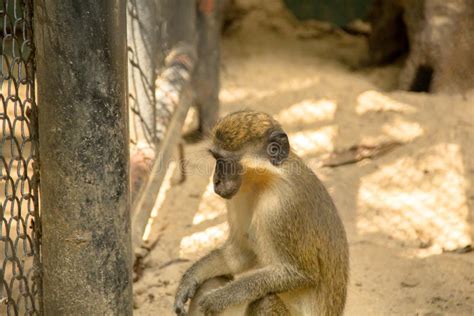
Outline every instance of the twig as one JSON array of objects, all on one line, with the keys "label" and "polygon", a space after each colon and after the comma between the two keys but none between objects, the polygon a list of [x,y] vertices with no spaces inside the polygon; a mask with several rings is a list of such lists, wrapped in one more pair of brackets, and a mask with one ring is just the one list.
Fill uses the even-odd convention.
[{"label": "twig", "polygon": [[178,263],[189,262],[190,260],[188,259],[180,258],[177,258],[170,260],[166,262],[157,268],[160,270],[165,268],[171,265]]},{"label": "twig", "polygon": [[378,145],[373,146],[367,145],[356,145],[352,146],[347,150],[342,151],[331,154],[329,158],[321,165],[324,167],[328,167],[333,168],[350,164],[353,164],[365,159],[372,159],[386,154],[403,143],[397,142],[388,142],[386,143],[382,143]]}]

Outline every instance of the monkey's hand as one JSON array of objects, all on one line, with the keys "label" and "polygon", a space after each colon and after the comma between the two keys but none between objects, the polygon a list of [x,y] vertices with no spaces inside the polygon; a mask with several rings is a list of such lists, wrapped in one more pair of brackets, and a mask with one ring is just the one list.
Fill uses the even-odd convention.
[{"label": "monkey's hand", "polygon": [[281,265],[273,265],[257,269],[249,272],[237,279],[215,290],[211,291],[202,298],[199,302],[200,308],[206,315],[221,312],[231,305],[237,305],[246,302],[251,302],[263,297],[271,293],[278,293],[309,286],[314,286],[314,281],[310,279],[305,275],[287,266]]},{"label": "monkey's hand", "polygon": [[211,291],[204,295],[198,303],[200,307],[201,312],[203,312],[205,316],[211,315],[215,315],[221,312],[229,306],[229,300],[225,296],[223,292],[218,289]]},{"label": "monkey's hand", "polygon": [[[251,255],[243,255],[240,249],[235,249],[232,244],[227,244],[220,248],[216,249],[193,264],[184,274],[176,293],[174,308],[175,313],[178,315],[187,315],[184,307],[187,301],[193,298],[199,286],[201,286],[203,282],[217,276],[232,275],[241,271],[242,271],[252,263],[254,257]],[[229,266],[226,257],[233,258],[238,258],[238,260],[232,260],[234,266]]]},{"label": "monkey's hand", "polygon": [[178,287],[175,298],[174,306],[174,310],[177,315],[182,316],[186,315],[185,305],[188,300],[193,298],[199,285],[197,281],[193,280],[185,280],[183,279]]}]

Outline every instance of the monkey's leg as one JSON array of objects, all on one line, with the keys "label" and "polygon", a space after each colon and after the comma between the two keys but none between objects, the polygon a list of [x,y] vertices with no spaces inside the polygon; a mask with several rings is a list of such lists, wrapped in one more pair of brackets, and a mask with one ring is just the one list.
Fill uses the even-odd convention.
[{"label": "monkey's leg", "polygon": [[283,301],[275,294],[270,294],[266,296],[250,303],[246,310],[245,316],[290,316],[290,312],[286,307]]},{"label": "monkey's leg", "polygon": [[184,314],[184,306],[188,299],[192,299],[199,286],[205,281],[218,276],[229,275],[234,275],[247,269],[253,266],[255,262],[255,255],[251,253],[242,250],[238,247],[230,243],[226,243],[223,247],[213,251],[193,264],[184,274],[179,285],[176,293],[174,309],[177,314]]},{"label": "monkey's leg", "polygon": [[235,280],[220,288],[211,292],[203,297],[199,304],[203,311],[210,314],[214,313],[218,313],[224,310],[231,305],[238,305],[247,302],[252,302],[265,296],[271,293],[279,293],[308,286],[314,286],[315,282],[303,274],[289,267],[281,265],[274,265],[251,271],[240,278]]}]

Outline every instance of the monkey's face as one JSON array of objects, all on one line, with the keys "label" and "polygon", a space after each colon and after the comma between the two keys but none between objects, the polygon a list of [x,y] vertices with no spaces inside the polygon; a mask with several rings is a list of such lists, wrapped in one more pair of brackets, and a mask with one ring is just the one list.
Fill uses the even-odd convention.
[{"label": "monkey's face", "polygon": [[279,169],[289,156],[290,148],[288,138],[278,122],[266,113],[245,110],[230,114],[220,120],[212,130],[212,146],[210,152],[216,160],[216,165],[213,179],[215,192],[223,198],[230,199],[238,192],[243,182],[244,187],[253,182],[268,182],[267,174],[278,173]]},{"label": "monkey's face", "polygon": [[287,135],[282,131],[278,130],[273,132],[259,143],[245,146],[244,148],[238,151],[226,151],[215,146],[209,150],[216,161],[213,179],[215,193],[226,199],[231,199],[239,190],[244,179],[246,183],[250,179],[254,182],[266,182],[268,174],[273,172],[287,159],[289,152],[289,145]]},{"label": "monkey's face", "polygon": [[215,193],[226,199],[231,199],[239,190],[241,185],[242,179],[241,180],[242,167],[237,157],[226,157],[211,151],[211,155],[212,154],[216,160],[215,170],[213,178],[214,188]]}]

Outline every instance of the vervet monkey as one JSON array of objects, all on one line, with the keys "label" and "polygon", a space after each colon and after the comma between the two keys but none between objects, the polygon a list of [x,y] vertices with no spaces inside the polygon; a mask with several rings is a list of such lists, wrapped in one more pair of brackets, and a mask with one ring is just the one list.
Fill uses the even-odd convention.
[{"label": "vervet monkey", "polygon": [[220,283],[218,288],[204,292],[197,302],[204,315],[225,314],[229,307],[245,305],[245,315],[342,315],[345,306],[349,267],[348,245],[344,228],[329,193],[317,177],[291,149],[288,138],[279,123],[268,114],[246,110],[233,113],[221,119],[212,130],[212,144],[209,151],[217,161],[213,178],[215,192],[227,200],[227,212],[230,229],[229,237],[223,246],[214,250],[193,264],[184,274],[177,290],[174,309],[178,315],[185,315],[185,303],[194,297],[199,287],[211,279],[227,277],[230,281]]}]

